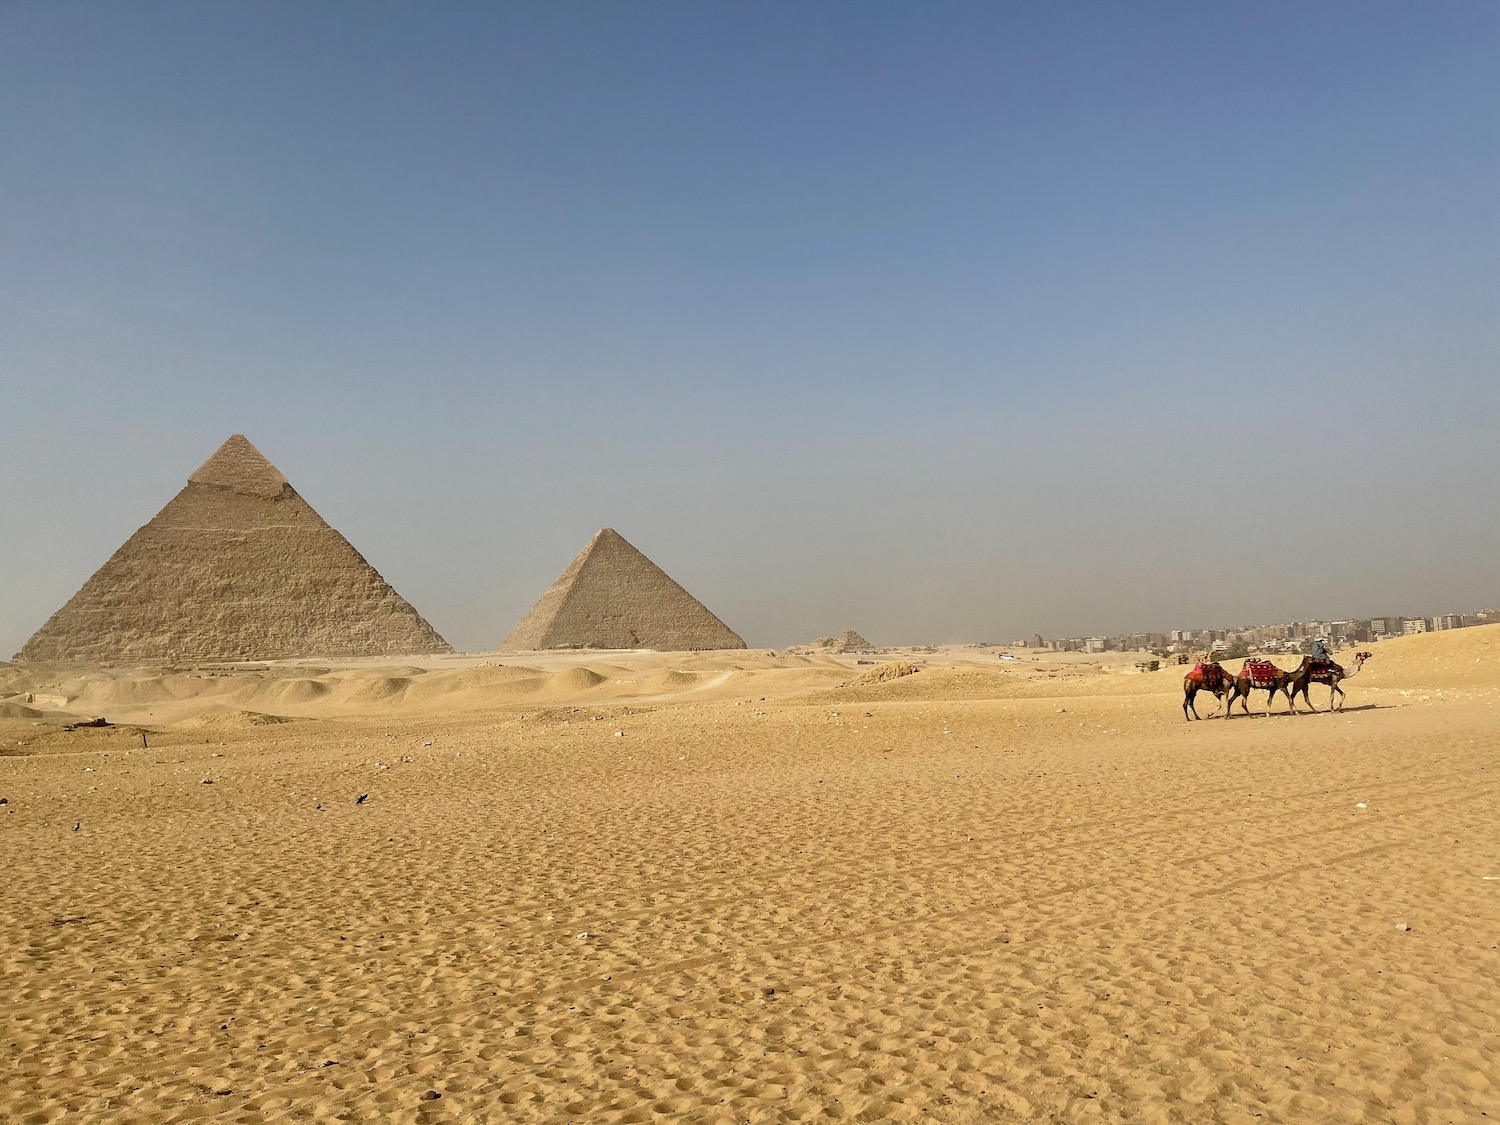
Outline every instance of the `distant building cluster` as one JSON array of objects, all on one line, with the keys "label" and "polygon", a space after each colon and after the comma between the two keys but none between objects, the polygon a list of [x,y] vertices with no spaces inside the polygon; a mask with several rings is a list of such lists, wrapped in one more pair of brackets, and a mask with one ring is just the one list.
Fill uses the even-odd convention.
[{"label": "distant building cluster", "polygon": [[1178,653],[1207,652],[1228,657],[1245,655],[1303,651],[1314,637],[1323,636],[1336,648],[1372,642],[1399,636],[1500,623],[1500,609],[1487,609],[1469,613],[1419,617],[1391,616],[1366,619],[1322,620],[1218,629],[1180,630],[1045,640],[1035,633],[1029,641],[1015,641],[1021,647],[1090,653],[1143,651],[1165,656]]}]

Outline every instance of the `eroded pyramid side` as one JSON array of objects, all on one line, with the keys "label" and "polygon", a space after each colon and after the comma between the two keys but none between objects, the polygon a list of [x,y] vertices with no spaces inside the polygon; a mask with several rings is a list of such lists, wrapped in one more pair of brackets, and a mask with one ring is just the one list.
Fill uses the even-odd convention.
[{"label": "eroded pyramid side", "polygon": [[745,642],[707,608],[613,529],[603,529],[595,536],[504,641],[502,648],[513,650],[565,648],[629,649],[646,648],[667,651],[746,648]]},{"label": "eroded pyramid side", "polygon": [[249,442],[236,434],[190,478],[189,483],[148,523],[137,531],[28,642],[16,658],[24,661],[108,663],[381,656],[448,652],[452,649],[337,531],[333,530]]}]

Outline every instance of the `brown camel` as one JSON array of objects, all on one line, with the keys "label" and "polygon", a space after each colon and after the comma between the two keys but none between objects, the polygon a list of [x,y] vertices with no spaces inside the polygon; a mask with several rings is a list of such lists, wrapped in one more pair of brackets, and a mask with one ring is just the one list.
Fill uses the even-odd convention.
[{"label": "brown camel", "polygon": [[1329,711],[1343,708],[1344,694],[1340,683],[1358,673],[1373,653],[1362,651],[1355,654],[1355,666],[1353,671],[1348,673],[1339,665],[1333,662],[1314,661],[1310,656],[1304,657],[1302,664],[1288,674],[1288,698],[1294,709],[1296,697],[1299,693],[1311,711],[1317,713],[1316,707],[1311,703],[1307,688],[1314,682],[1328,685],[1331,690]]},{"label": "brown camel", "polygon": [[1249,715],[1248,702],[1254,690],[1266,690],[1268,694],[1266,715],[1272,714],[1271,706],[1278,691],[1287,692],[1290,714],[1297,714],[1290,701],[1290,674],[1269,661],[1263,660],[1247,659],[1234,682],[1234,689],[1228,700],[1225,717],[1231,717],[1234,702],[1239,701],[1245,714]]},{"label": "brown camel", "polygon": [[1218,701],[1210,717],[1223,705],[1225,696],[1234,692],[1235,680],[1218,662],[1196,664],[1184,677],[1185,698],[1183,704],[1184,717],[1188,720],[1203,718],[1196,712],[1195,697],[1200,690],[1212,692]]}]

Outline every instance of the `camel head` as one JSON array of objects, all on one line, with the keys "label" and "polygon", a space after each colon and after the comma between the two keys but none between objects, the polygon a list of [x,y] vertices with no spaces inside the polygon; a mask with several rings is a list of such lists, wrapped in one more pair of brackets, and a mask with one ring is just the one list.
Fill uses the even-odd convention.
[{"label": "camel head", "polygon": [[1355,654],[1355,667],[1354,672],[1357,673],[1366,661],[1372,657],[1373,653],[1366,651],[1360,651]]}]

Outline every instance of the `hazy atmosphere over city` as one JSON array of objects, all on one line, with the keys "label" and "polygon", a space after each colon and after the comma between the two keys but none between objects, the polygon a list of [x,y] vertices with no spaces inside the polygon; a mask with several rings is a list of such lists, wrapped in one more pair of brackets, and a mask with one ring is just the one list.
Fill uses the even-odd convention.
[{"label": "hazy atmosphere over city", "polygon": [[754,646],[783,646],[853,626],[876,643],[1000,640],[1473,610],[1500,602],[1495,482],[1500,476],[1500,6],[1367,4],[616,5],[0,4],[0,657],[12,654],[231,433],[243,432],[457,649],[493,649],[597,530],[614,526]]}]

